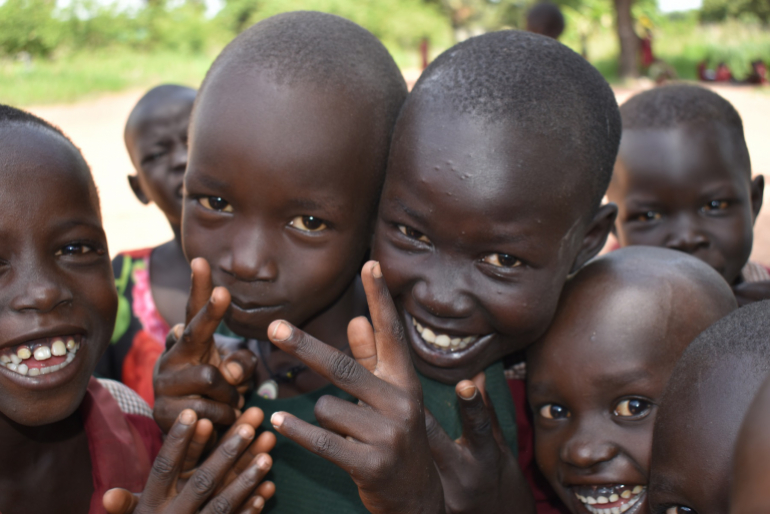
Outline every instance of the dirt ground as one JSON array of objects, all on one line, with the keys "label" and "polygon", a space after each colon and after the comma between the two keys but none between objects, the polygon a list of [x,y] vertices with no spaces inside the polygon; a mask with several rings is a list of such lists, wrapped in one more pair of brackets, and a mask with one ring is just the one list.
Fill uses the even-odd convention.
[{"label": "dirt ground", "polygon": [[[165,219],[156,207],[143,205],[136,200],[129,187],[125,177],[133,171],[123,143],[123,126],[131,109],[141,96],[142,91],[132,91],[70,105],[33,107],[31,111],[61,127],[82,150],[93,171],[101,196],[104,223],[112,253],[156,245],[171,238],[171,231]],[[722,86],[712,88],[732,102],[742,116],[754,173],[770,176],[770,94],[749,88]],[[765,207],[755,225],[755,240],[752,259],[770,265],[770,186],[765,193]],[[621,103],[636,91],[628,89],[618,89],[615,94]]]}]

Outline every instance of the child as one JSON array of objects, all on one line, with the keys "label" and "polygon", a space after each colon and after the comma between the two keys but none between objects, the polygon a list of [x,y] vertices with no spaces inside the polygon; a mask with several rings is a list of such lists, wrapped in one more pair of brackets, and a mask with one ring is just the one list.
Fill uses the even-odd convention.
[{"label": "child", "polygon": [[551,2],[541,1],[528,11],[526,21],[526,30],[534,33],[543,35],[558,40],[565,28],[565,22],[564,17],[559,7]]},{"label": "child", "polygon": [[716,323],[700,335],[686,350],[675,367],[660,404],[654,429],[649,492],[650,512],[672,514],[704,514],[728,512],[733,453],[741,424],[755,395],[770,372],[770,302],[764,301],[741,308]]},{"label": "child", "polygon": [[766,379],[749,408],[739,433],[733,460],[731,484],[730,507],[730,514],[754,514],[770,512],[770,498],[767,494],[770,476],[768,465],[770,461],[770,440],[767,433],[767,428],[770,421],[770,381]]},{"label": "child", "polygon": [[[404,79],[386,48],[369,32],[337,16],[311,12],[281,13],[257,24],[232,41],[214,63],[200,89],[190,130],[190,160],[185,180],[183,243],[194,272],[190,313],[201,312],[201,325],[188,320],[186,333],[161,360],[156,380],[155,416],[165,429],[185,405],[222,426],[231,424],[241,403],[234,384],[251,378],[253,363],[232,362],[235,376],[219,372],[220,357],[210,344],[210,335],[223,315],[228,328],[261,357],[257,371],[259,393],[249,403],[263,405],[270,413],[279,406],[313,422],[315,401],[325,393],[353,400],[290,355],[269,344],[266,329],[275,318],[285,318],[337,348],[347,351],[346,323],[367,311],[358,271],[368,251],[393,125],[407,92]],[[281,437],[274,453],[277,495],[268,512],[365,512],[355,486],[347,474]]]},{"label": "child", "polygon": [[174,234],[174,239],[157,247],[121,253],[112,260],[119,296],[119,310],[111,343],[95,370],[98,375],[119,380],[136,391],[152,406],[154,399],[152,388],[152,374],[155,363],[162,352],[169,327],[184,321],[184,310],[190,285],[190,268],[181,248],[182,182],[187,163],[187,130],[196,92],[191,88],[173,85],[163,85],[152,89],[142,97],[130,114],[125,129],[125,144],[137,173],[127,178],[136,198],[144,204],[155,202],[168,219]]},{"label": "child", "polygon": [[[234,507],[246,500],[253,506],[258,501],[251,495],[269,467],[269,457],[244,453],[254,437],[254,425],[240,424],[200,470],[191,475],[189,487],[175,486],[180,471],[192,471],[183,463],[190,441],[200,428],[192,411],[183,412],[167,444],[161,448],[161,435],[150,416],[149,407],[128,388],[112,380],[97,381],[91,375],[112,334],[117,300],[95,184],[80,151],[56,128],[31,114],[0,104],[0,239],[0,335],[0,445],[4,458],[0,471],[0,511],[7,514],[19,512],[104,512],[102,501],[106,490],[117,487],[141,493],[147,481],[149,494],[142,500],[140,512],[195,512],[214,490],[192,491],[205,474],[217,487],[242,454],[247,459],[237,480],[210,501],[229,501]],[[160,448],[161,454],[150,479],[151,465]],[[162,488],[164,481],[173,480],[173,487]],[[202,436],[211,432],[201,425]],[[248,419],[259,419],[252,410]]]},{"label": "child", "polygon": [[647,512],[646,488],[649,478],[649,464],[656,407],[676,360],[689,343],[703,330],[736,308],[736,302],[729,287],[714,270],[697,259],[673,251],[655,248],[635,247],[616,251],[593,261],[580,270],[566,285],[553,323],[543,338],[528,350],[527,371],[529,403],[534,417],[537,464],[572,514],[581,514],[588,510],[596,513]]},{"label": "child", "polygon": [[619,212],[615,230],[620,246],[639,245],[661,246],[692,254],[714,267],[733,286],[739,305],[770,297],[770,274],[761,266],[748,262],[752,247],[754,222],[762,205],[764,182],[762,175],[751,179],[751,166],[740,117],[733,107],[716,93],[696,86],[674,85],[657,88],[637,95],[622,106],[623,136],[612,181],[608,190],[608,199],[618,205]]}]

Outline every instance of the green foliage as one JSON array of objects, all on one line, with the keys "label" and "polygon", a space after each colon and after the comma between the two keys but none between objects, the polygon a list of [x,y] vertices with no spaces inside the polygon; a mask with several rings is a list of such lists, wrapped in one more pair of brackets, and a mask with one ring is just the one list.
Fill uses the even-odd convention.
[{"label": "green foliage", "polygon": [[64,32],[60,22],[54,18],[54,12],[56,7],[55,0],[7,0],[0,5],[0,52],[11,55],[23,52],[32,55],[49,56],[64,38]]},{"label": "green foliage", "polygon": [[770,0],[704,0],[701,12],[701,20],[708,22],[718,22],[723,21],[729,18],[737,18],[745,21],[758,20],[765,26],[770,22]]}]

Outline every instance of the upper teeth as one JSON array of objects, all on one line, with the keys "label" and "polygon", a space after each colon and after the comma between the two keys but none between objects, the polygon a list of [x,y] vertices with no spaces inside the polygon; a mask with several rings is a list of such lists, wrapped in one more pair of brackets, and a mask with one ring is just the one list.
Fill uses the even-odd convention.
[{"label": "upper teeth", "polygon": [[434,346],[444,349],[448,349],[452,351],[463,349],[476,341],[480,337],[476,336],[468,336],[464,338],[454,337],[444,334],[437,334],[429,328],[424,327],[412,317],[413,326],[414,325],[422,339]]},{"label": "upper teeth", "polygon": [[[583,503],[587,510],[593,514],[621,514],[627,511],[637,503],[641,498],[640,494],[645,490],[645,486],[637,485],[630,489],[624,489],[620,495],[614,493],[606,495],[591,496],[593,495],[584,496],[575,491],[576,497]],[[621,498],[629,501],[619,506],[599,508],[599,505],[618,502]],[[616,486],[621,488],[624,486]]]}]

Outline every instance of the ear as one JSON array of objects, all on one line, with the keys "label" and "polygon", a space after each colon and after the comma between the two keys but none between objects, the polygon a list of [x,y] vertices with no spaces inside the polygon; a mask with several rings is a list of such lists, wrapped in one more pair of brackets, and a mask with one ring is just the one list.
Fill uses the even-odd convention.
[{"label": "ear", "polygon": [[758,215],[761,209],[763,201],[764,183],[764,179],[763,175],[758,175],[752,180],[750,188],[751,198],[751,205],[753,217],[753,221],[756,221]]},{"label": "ear", "polygon": [[143,190],[138,175],[128,175],[128,181],[131,188],[136,197],[142,204],[147,205],[150,203],[150,200]]},{"label": "ear", "polygon": [[580,269],[585,263],[597,255],[605,245],[608,236],[610,232],[614,228],[614,224],[618,211],[617,206],[613,203],[608,203],[600,207],[589,224],[574,262],[570,273],[573,273]]}]

